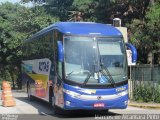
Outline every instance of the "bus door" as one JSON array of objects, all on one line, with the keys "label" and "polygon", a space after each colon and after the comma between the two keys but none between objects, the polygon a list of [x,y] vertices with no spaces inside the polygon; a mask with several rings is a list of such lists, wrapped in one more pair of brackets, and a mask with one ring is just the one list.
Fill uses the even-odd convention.
[{"label": "bus door", "polygon": [[64,64],[62,59],[63,55],[63,37],[62,33],[58,32],[60,31],[55,30],[54,33],[54,40],[55,50],[56,48],[55,53],[55,65],[56,71],[55,69],[56,75],[54,79],[54,103],[55,105],[61,107],[62,109],[64,105],[63,90],[63,65],[64,67],[63,63]]}]

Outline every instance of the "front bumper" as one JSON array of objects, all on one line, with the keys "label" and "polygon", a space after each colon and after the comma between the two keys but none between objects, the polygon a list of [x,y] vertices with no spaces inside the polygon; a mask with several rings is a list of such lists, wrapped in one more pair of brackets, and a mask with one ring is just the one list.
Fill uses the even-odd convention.
[{"label": "front bumper", "polygon": [[[117,98],[106,100],[97,100],[91,99],[93,100],[89,99],[88,100],[86,99],[81,99],[77,97],[78,98],[69,95],[65,93],[64,94],[64,109],[69,110],[76,110],[80,109],[89,110],[98,110],[113,109],[125,109],[127,107],[128,103],[128,94],[127,94],[123,96],[121,96]],[[103,103],[105,105],[102,107],[94,107],[94,104],[98,104],[101,103],[99,104]]]}]

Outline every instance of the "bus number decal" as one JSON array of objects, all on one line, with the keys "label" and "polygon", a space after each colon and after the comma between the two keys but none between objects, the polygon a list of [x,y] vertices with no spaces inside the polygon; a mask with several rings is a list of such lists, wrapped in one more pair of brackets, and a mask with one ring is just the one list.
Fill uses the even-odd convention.
[{"label": "bus number decal", "polygon": [[39,71],[44,72],[48,72],[49,70],[49,61],[45,62],[46,61],[42,62],[39,62]]}]

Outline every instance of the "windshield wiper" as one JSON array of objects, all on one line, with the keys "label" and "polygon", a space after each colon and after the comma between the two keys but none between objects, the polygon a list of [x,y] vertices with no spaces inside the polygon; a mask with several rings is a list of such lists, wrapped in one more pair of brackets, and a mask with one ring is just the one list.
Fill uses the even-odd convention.
[{"label": "windshield wiper", "polygon": [[[100,73],[102,73],[102,76],[103,74],[106,79],[110,78],[109,79],[110,83],[114,86],[112,87],[116,87],[115,82],[113,79],[113,78],[108,69],[108,68],[103,65],[100,66],[103,67],[105,71],[107,74],[107,75],[103,72],[103,68],[101,71],[100,69]],[[107,76],[108,74],[108,78]]]},{"label": "windshield wiper", "polygon": [[71,71],[71,72],[66,75],[69,76],[75,71]]},{"label": "windshield wiper", "polygon": [[[98,42],[97,42],[97,48],[98,48],[98,56],[99,58],[98,59],[99,59],[99,65],[100,65],[100,69],[99,69],[99,72],[108,80],[109,77],[109,80],[110,82],[113,85],[114,88],[116,85],[115,85],[115,81],[113,80],[113,77],[111,75],[109,71],[108,68],[104,66],[100,55],[100,50],[99,50]],[[103,72],[103,67],[106,73]],[[107,75],[106,74],[107,73]],[[102,69],[101,69],[102,68]],[[107,77],[108,76],[108,77]]]},{"label": "windshield wiper", "polygon": [[[113,80],[113,77],[111,75],[109,71],[108,68],[103,65],[102,61],[101,61],[101,58],[100,58],[100,66],[101,66],[102,70],[100,70],[100,73],[102,73],[102,75],[104,75],[104,77],[107,79],[109,78],[110,83],[113,85],[113,87],[116,87],[116,85],[115,85],[115,81]],[[103,68],[105,70],[105,72],[103,72]],[[105,72],[107,72],[105,73]],[[107,75],[106,74],[107,73]],[[107,77],[107,76],[109,76]]]},{"label": "windshield wiper", "polygon": [[[98,47],[98,55],[99,53],[98,57],[99,55],[100,66],[102,69],[98,71],[101,71],[99,72],[103,74],[106,79],[110,78],[109,79],[110,83],[114,86],[113,87],[117,86],[115,84],[115,80],[114,82],[113,78],[110,73],[107,67],[105,66],[104,65],[102,61],[102,59],[100,55],[99,46]],[[104,69],[107,74],[107,75],[103,72],[103,67]],[[108,75],[108,77],[106,76]]]},{"label": "windshield wiper", "polygon": [[[104,65],[102,61],[102,57],[101,59],[99,48],[98,44],[97,42],[98,50],[98,54],[99,60],[100,64],[99,62],[101,68],[103,68],[99,70],[99,72],[103,74],[106,79],[110,78],[109,79],[110,83],[114,86],[112,87],[116,87],[115,82],[113,79],[113,78],[109,71],[107,67],[105,66]],[[103,72],[103,69],[104,69],[106,73]],[[108,77],[106,76],[108,75]],[[107,75],[106,74],[107,72]]]},{"label": "windshield wiper", "polygon": [[88,76],[87,77],[84,81],[82,85],[83,86],[85,86],[89,79],[90,79],[91,75],[90,71],[89,73],[88,71]]},{"label": "windshield wiper", "polygon": [[68,76],[72,75],[74,73],[87,73],[87,77],[86,78],[82,84],[82,86],[86,85],[86,84],[90,78],[91,76],[91,75],[90,71],[86,70],[82,71],[72,71],[66,75]]}]

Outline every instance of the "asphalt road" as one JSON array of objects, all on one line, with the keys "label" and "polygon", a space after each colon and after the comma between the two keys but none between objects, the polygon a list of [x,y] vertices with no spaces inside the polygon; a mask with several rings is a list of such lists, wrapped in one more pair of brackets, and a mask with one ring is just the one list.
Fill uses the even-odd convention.
[{"label": "asphalt road", "polygon": [[[51,120],[68,119],[81,120],[81,119],[85,120],[104,119],[126,119],[124,120],[131,119],[150,119],[148,118],[160,119],[160,110],[152,109],[145,109],[133,107],[128,106],[128,108],[123,110],[119,109],[113,110],[109,110],[109,112],[104,113],[100,113],[93,111],[84,111],[80,110],[74,111],[70,111],[70,113],[66,115],[54,115],[54,112],[52,106],[47,103],[43,101],[36,99],[33,101],[29,101],[26,94],[23,92],[14,92],[13,94],[15,97],[16,102],[16,106],[14,107],[4,107],[0,105],[0,120],[7,120],[7,118],[13,120],[48,120],[53,119]],[[1,104],[1,100],[0,102]]]}]

